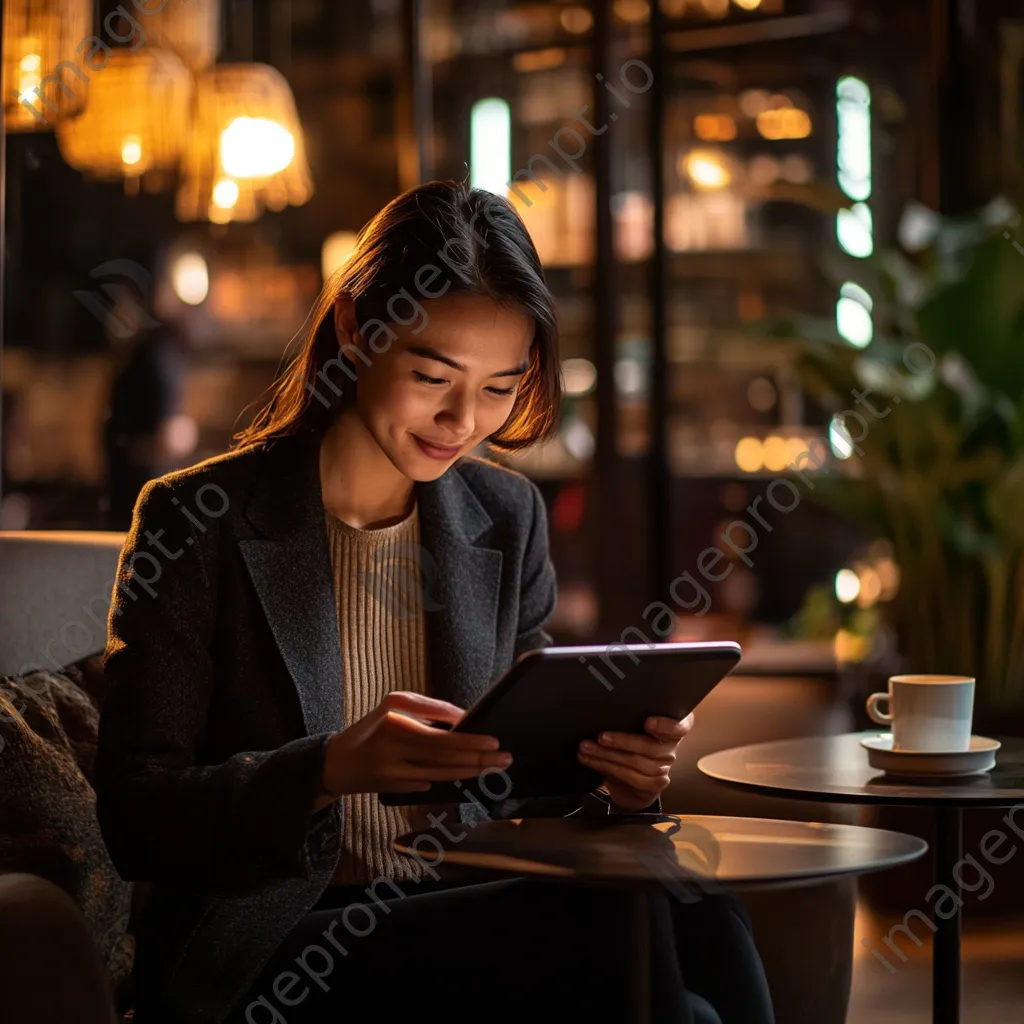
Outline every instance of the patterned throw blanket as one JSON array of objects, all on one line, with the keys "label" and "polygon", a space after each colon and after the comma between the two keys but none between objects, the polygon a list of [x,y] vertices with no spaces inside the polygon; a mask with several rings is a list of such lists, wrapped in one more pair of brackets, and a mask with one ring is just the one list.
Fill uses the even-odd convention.
[{"label": "patterned throw blanket", "polygon": [[61,674],[40,671],[0,683],[0,872],[27,872],[42,876],[65,890],[82,910],[93,931],[115,989],[122,984],[131,972],[135,940],[127,932],[132,900],[132,885],[121,880],[109,857],[98,827],[91,783],[102,694],[94,661]]}]

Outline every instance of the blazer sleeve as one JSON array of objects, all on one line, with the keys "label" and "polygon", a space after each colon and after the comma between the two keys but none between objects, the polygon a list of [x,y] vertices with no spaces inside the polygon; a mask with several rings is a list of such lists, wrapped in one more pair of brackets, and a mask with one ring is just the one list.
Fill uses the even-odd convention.
[{"label": "blazer sleeve", "polygon": [[109,614],[104,669],[109,688],[101,715],[94,779],[99,826],[115,866],[125,880],[195,884],[214,890],[232,890],[279,878],[311,878],[311,826],[329,823],[329,809],[311,813],[321,778],[327,734],[299,738],[275,750],[240,752],[219,764],[203,763],[201,752],[208,711],[216,681],[211,649],[217,616],[214,572],[216,548],[185,515],[167,482],[151,481],[140,495],[131,528],[120,556]]}]

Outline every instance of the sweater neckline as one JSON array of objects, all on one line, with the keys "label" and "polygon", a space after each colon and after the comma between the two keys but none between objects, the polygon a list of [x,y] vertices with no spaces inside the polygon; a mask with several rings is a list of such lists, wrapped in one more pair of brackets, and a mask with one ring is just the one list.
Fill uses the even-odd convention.
[{"label": "sweater neckline", "polygon": [[403,532],[410,527],[414,519],[418,514],[418,496],[414,501],[412,509],[405,518],[395,523],[383,527],[367,528],[356,527],[346,522],[324,508],[324,512],[329,525],[341,532],[351,536],[369,538],[379,538],[386,537]]}]

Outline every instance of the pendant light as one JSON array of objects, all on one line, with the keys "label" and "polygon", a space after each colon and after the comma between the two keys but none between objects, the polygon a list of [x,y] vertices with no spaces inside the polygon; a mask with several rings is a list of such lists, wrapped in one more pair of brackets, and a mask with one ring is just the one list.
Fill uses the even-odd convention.
[{"label": "pendant light", "polygon": [[194,127],[182,167],[182,180],[177,194],[176,213],[181,221],[207,219],[216,223],[256,220],[266,208],[276,212],[288,205],[302,205],[314,194],[299,120],[289,84],[277,70],[266,64],[240,63],[219,65],[197,77]]},{"label": "pendant light", "polygon": [[93,32],[93,0],[5,0],[4,13],[2,86],[4,99],[4,121],[7,132],[31,132],[48,130],[84,108],[92,80],[101,72],[102,51],[95,50],[89,40]]},{"label": "pendant light", "polygon": [[88,176],[99,179],[124,179],[136,183],[147,171],[173,171],[178,165],[188,137],[193,89],[192,77],[180,59],[172,53],[147,45],[136,50],[120,48],[114,50],[105,68],[96,74],[90,85],[89,103],[83,113],[58,125],[56,131],[58,146],[66,162]]}]

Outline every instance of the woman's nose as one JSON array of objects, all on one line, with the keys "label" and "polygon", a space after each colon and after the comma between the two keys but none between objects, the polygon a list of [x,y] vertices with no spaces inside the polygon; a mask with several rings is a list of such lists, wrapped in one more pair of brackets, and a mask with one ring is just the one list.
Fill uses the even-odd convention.
[{"label": "woman's nose", "polygon": [[447,430],[459,440],[465,440],[472,435],[475,428],[475,415],[473,402],[471,398],[451,395],[437,419],[444,423]]}]

